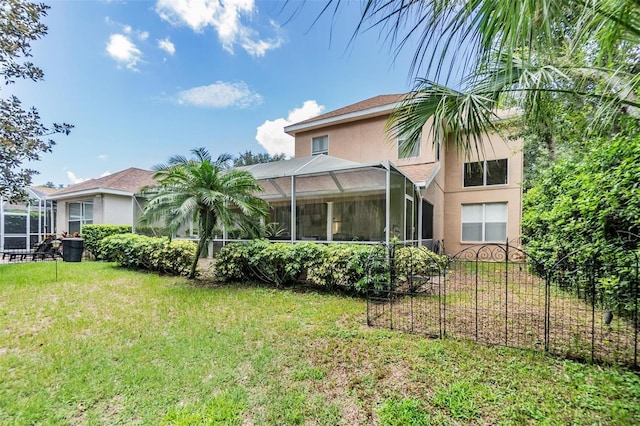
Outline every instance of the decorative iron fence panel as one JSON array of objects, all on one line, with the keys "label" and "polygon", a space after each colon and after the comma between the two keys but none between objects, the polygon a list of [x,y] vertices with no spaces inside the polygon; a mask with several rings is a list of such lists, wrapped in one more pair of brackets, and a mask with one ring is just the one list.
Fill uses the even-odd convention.
[{"label": "decorative iron fence panel", "polygon": [[525,252],[509,245],[489,244],[469,248],[453,256],[438,270],[427,276],[420,274],[422,259],[399,262],[394,258],[392,249],[388,258],[390,274],[388,283],[378,283],[368,292],[367,317],[368,325],[388,328],[440,338],[447,337],[473,340],[480,343],[543,351],[562,357],[638,367],[639,263],[634,253],[617,256],[613,250],[606,255],[570,255],[548,267],[534,260]]}]

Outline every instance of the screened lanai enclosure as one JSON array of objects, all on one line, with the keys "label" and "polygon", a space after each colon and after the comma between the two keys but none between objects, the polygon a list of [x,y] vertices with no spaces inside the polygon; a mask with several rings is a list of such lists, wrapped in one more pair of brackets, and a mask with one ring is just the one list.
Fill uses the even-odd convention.
[{"label": "screened lanai enclosure", "polygon": [[28,201],[20,203],[12,203],[0,197],[0,250],[28,250],[33,248],[48,235],[55,234],[55,209],[52,201],[46,199],[46,192],[48,188],[30,187],[26,189],[29,198]]},{"label": "screened lanai enclosure", "polygon": [[[420,243],[422,206],[419,190],[411,180],[387,161],[378,163],[364,164],[322,155],[242,167],[240,169],[248,171],[257,179],[264,190],[259,196],[268,201],[271,207],[267,227],[269,239],[295,242],[302,241],[333,242],[345,241],[368,243],[388,242],[397,239],[408,244]],[[225,233],[225,239],[229,239],[233,234]]]}]

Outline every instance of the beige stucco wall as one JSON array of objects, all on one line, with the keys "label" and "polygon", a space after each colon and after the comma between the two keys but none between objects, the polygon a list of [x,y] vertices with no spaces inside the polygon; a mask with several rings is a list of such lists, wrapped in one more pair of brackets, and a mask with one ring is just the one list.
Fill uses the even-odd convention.
[{"label": "beige stucco wall", "polygon": [[132,198],[127,196],[108,194],[99,194],[95,195],[74,199],[57,200],[57,212],[56,225],[59,233],[68,230],[69,203],[78,202],[93,202],[93,224],[99,224],[128,225],[133,225],[139,214],[139,208],[136,207],[136,217],[134,217],[134,210],[132,206]]},{"label": "beige stucco wall", "polygon": [[483,159],[490,160],[508,158],[508,184],[467,188],[463,187],[464,163],[470,161],[477,161],[483,156],[473,155],[468,158],[452,149],[447,150],[445,157],[446,168],[445,173],[444,219],[444,237],[446,251],[451,254],[455,253],[472,244],[461,242],[462,227],[461,222],[461,212],[463,204],[469,204],[499,202],[507,202],[507,239],[511,241],[520,237],[522,194],[523,162],[521,141],[505,141],[499,135],[494,135],[491,139],[491,144],[486,146]]},{"label": "beige stucco wall", "polygon": [[311,155],[312,138],[327,135],[329,142],[329,155],[335,157],[358,162],[367,163],[388,160],[397,165],[405,165],[435,162],[435,151],[430,135],[427,131],[423,132],[420,152],[420,156],[398,160],[396,139],[391,140],[385,132],[385,126],[388,116],[382,116],[358,121],[330,126],[320,129],[303,132],[295,134],[295,157],[305,157]]},{"label": "beige stucco wall", "polygon": [[94,223],[117,225],[133,225],[133,213],[132,198],[129,196],[125,196],[106,194],[103,197],[103,214],[100,222],[97,222],[95,216],[95,205],[94,208]]}]

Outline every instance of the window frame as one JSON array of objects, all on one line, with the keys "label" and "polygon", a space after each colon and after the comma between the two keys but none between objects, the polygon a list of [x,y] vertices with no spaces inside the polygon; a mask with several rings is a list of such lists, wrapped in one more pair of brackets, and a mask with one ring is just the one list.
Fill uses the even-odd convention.
[{"label": "window frame", "polygon": [[[67,203],[67,225],[69,233],[77,232],[81,232],[83,225],[88,224],[93,224],[94,219],[93,210],[93,201],[74,201]],[[80,216],[74,215],[73,220],[71,213],[71,206],[75,204],[80,206]],[[91,204],[91,219],[87,218],[86,213],[86,206]],[[72,227],[71,226],[72,223],[76,224],[77,223],[79,224],[78,231],[71,231]]]},{"label": "window frame", "polygon": [[[461,205],[460,228],[460,241],[463,243],[504,243],[508,238],[508,224],[509,204],[506,200],[501,202],[471,203]],[[487,240],[486,234],[487,234],[486,230],[487,224],[501,224],[504,223],[504,240]],[[482,218],[480,222],[476,221],[465,221],[464,216],[464,211],[465,207],[469,207],[471,206],[482,206]],[[480,224],[482,232],[481,238],[480,240],[470,239],[465,239],[464,230],[464,224]],[[504,206],[504,220],[487,220],[487,205],[500,205]]]},{"label": "window frame", "polygon": [[[467,162],[463,163],[462,184],[462,188],[479,188],[500,186],[504,186],[509,185],[509,164],[510,166],[509,158],[497,158],[499,159],[477,161],[471,162]],[[505,161],[505,183],[487,183],[488,173],[488,169],[487,162],[497,162],[500,161]],[[482,171],[483,177],[481,185],[466,185],[467,170],[474,164],[478,164],[478,163],[482,164]]]},{"label": "window frame", "polygon": [[398,160],[403,160],[407,159],[418,158],[421,156],[422,134],[420,134],[419,141],[417,145],[417,149],[411,152],[410,152],[408,156],[401,156],[401,144],[406,142],[407,138],[403,138],[399,137],[396,138],[397,144],[396,149],[397,147],[397,156]]},{"label": "window frame", "polygon": [[[329,149],[329,139],[328,135],[323,135],[321,136],[312,137],[311,140],[311,156],[326,154],[324,155],[328,155]],[[326,142],[326,147],[327,148],[316,151],[314,149],[314,143],[316,140],[320,140],[325,138]]]}]

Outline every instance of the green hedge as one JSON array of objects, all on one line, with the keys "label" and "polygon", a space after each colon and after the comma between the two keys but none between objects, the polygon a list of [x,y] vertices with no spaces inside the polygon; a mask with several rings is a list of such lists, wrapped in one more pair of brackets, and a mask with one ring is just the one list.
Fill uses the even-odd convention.
[{"label": "green hedge", "polygon": [[142,269],[166,273],[174,275],[187,275],[196,253],[196,245],[193,241],[177,240],[170,241],[166,238],[157,238],[134,234],[120,234],[107,237],[99,242],[98,254],[99,258],[110,261],[118,262],[121,266],[133,269]]},{"label": "green hedge", "polygon": [[338,290],[349,292],[364,293],[369,287],[379,289],[388,286],[389,276],[386,248],[380,245],[375,246],[352,244],[335,244],[324,247],[322,256],[314,267],[310,268],[308,272],[308,281],[314,284],[332,290]]},{"label": "green hedge", "polygon": [[322,246],[314,243],[302,243],[293,245],[289,243],[271,243],[267,240],[255,240],[250,242],[238,243],[231,243],[222,248],[216,257],[214,265],[216,277],[223,281],[236,281],[255,280],[278,286],[290,285],[296,281],[303,279],[307,269],[315,264],[322,251]]},{"label": "green hedge", "polygon": [[100,242],[103,238],[113,235],[132,233],[132,227],[127,225],[116,225],[94,224],[88,224],[82,226],[82,237],[84,241],[84,246],[85,250],[92,254],[97,259],[101,259],[98,255],[98,250]]},{"label": "green hedge", "polygon": [[[267,240],[255,240],[250,242],[232,243],[222,248],[215,258],[214,267],[214,276],[221,281],[257,281],[278,286],[289,285],[297,281],[302,281],[331,290],[338,290],[349,293],[363,293],[370,288],[379,289],[388,288],[390,280],[390,265],[386,248],[381,245],[335,244],[325,245],[313,243],[271,243]],[[407,247],[395,249],[394,284],[401,285],[409,275],[433,275],[444,269],[446,257],[438,256],[424,248]]]}]

